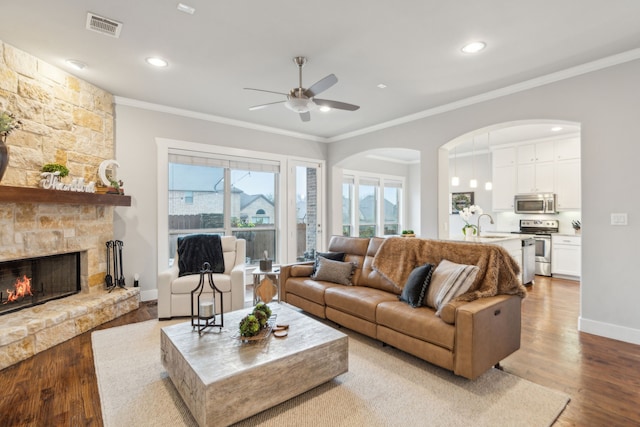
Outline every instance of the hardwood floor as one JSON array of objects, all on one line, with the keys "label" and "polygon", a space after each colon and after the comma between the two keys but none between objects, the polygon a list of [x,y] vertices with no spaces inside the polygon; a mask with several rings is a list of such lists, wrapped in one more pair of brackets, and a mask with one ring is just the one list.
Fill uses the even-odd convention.
[{"label": "hardwood floor", "polygon": [[[506,371],[534,382],[570,394],[571,401],[555,425],[560,426],[640,426],[640,346],[577,332],[577,322],[579,311],[579,286],[577,282],[536,276],[536,280],[523,304],[522,346],[520,350],[503,361],[502,365]],[[0,372],[0,426],[102,426],[100,404],[94,369],[90,331]],[[157,308],[154,301],[141,304],[139,309],[97,328],[102,329],[157,318]]]}]

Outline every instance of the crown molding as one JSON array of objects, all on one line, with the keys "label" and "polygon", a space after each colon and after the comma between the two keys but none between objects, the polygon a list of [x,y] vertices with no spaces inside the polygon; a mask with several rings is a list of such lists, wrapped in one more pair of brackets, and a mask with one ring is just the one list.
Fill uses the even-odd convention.
[{"label": "crown molding", "polygon": [[640,59],[640,48],[621,53],[539,77],[474,96],[426,110],[410,115],[351,132],[329,138],[325,141],[331,143],[355,137],[422,119],[458,109],[520,92],[552,83],[589,73],[635,60]]},{"label": "crown molding", "polygon": [[142,109],[202,120],[237,127],[254,130],[317,142],[327,142],[327,138],[312,135],[289,131],[283,129],[266,126],[219,116],[182,109],[119,96],[114,96],[115,104],[118,105],[129,106]]}]

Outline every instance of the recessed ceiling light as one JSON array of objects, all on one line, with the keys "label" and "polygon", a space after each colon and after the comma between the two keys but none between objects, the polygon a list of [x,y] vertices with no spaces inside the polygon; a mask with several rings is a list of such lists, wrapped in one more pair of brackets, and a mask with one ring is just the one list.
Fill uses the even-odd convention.
[{"label": "recessed ceiling light", "polygon": [[556,132],[557,132],[563,129],[561,126],[555,126],[551,128],[551,131]]},{"label": "recessed ceiling light", "polygon": [[151,65],[158,67],[164,67],[168,66],[168,62],[165,60],[161,58],[157,57],[148,57],[150,58],[146,58],[146,62]]},{"label": "recessed ceiling light", "polygon": [[331,108],[327,106],[320,106],[319,109],[321,112],[327,112],[331,111]]},{"label": "recessed ceiling light", "polygon": [[177,10],[185,13],[193,15],[196,9],[188,5],[182,3],[178,3],[177,8]]},{"label": "recessed ceiling light", "polygon": [[77,70],[83,70],[85,67],[86,69],[86,64],[80,61],[71,59],[67,59],[65,62],[71,67]]},{"label": "recessed ceiling light", "polygon": [[486,43],[481,41],[475,41],[477,42],[472,42],[464,46],[463,46],[461,50],[465,53],[476,53],[482,50],[486,47]]},{"label": "recessed ceiling light", "polygon": [[384,89],[388,86],[382,83],[379,84],[376,86],[381,89]]}]

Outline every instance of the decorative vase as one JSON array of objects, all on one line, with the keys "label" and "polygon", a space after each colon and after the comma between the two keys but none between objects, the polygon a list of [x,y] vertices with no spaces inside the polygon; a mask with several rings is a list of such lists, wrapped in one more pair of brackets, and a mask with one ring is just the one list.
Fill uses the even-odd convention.
[{"label": "decorative vase", "polygon": [[477,231],[476,231],[475,227],[470,226],[466,226],[462,228],[465,239],[470,239],[476,236]]},{"label": "decorative vase", "polygon": [[6,139],[6,135],[2,135],[0,138],[0,181],[1,181],[8,165],[9,159],[8,147],[5,145]]}]

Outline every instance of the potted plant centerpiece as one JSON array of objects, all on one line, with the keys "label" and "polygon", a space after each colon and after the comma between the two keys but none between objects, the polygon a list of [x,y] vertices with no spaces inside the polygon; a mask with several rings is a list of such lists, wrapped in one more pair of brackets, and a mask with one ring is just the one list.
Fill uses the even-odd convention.
[{"label": "potted plant centerpiece", "polygon": [[402,230],[401,236],[404,237],[415,237],[415,235],[414,230],[408,229],[406,230]]},{"label": "potted plant centerpiece", "polygon": [[471,218],[476,214],[478,215],[482,215],[483,211],[478,205],[473,205],[463,208],[460,212],[460,217],[464,222],[465,224],[462,228],[462,232],[465,237],[473,237],[477,235],[477,226],[470,223]]}]

